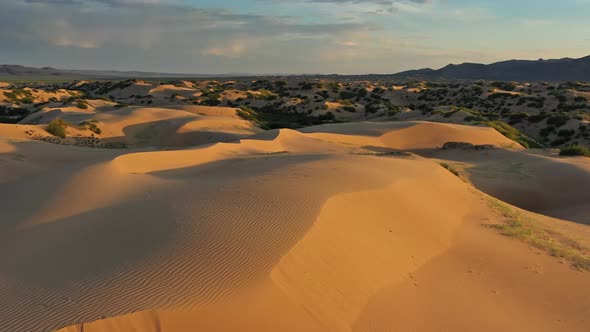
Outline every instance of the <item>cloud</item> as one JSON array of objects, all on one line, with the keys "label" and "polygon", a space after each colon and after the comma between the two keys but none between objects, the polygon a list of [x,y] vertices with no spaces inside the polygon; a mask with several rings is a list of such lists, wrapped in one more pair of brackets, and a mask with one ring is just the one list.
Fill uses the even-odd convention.
[{"label": "cloud", "polygon": [[266,1],[282,3],[297,3],[320,4],[329,4],[341,6],[346,5],[357,7],[360,13],[373,15],[390,14],[398,13],[402,9],[409,9],[410,11],[417,6],[420,6],[433,3],[433,0],[266,0]]},{"label": "cloud", "polygon": [[[218,48],[217,44],[242,38],[279,38],[283,36],[293,39],[295,37],[326,37],[357,29],[367,28],[371,24],[357,23],[299,23],[292,18],[238,13],[227,10],[208,10],[178,5],[174,3],[155,0],[27,0],[14,5],[0,4],[0,31],[6,31],[0,37],[0,41],[14,39],[34,41],[62,46],[96,47],[119,44],[140,46],[142,49],[155,47],[160,43],[167,44],[172,43],[180,45],[190,44],[192,48],[201,45],[203,49]],[[108,4],[106,8],[97,5]]]},{"label": "cloud", "polygon": [[344,41],[340,42],[337,42],[337,45],[349,47],[355,47],[360,46],[360,43],[352,41]]},{"label": "cloud", "polygon": [[169,1],[159,0],[25,0],[26,3],[35,3],[49,5],[82,5],[95,3],[99,4],[103,4],[115,7],[127,6],[142,5],[161,5],[171,3],[173,3]]},{"label": "cloud", "polygon": [[[95,68],[114,67],[141,69],[179,71],[175,68],[196,68],[190,71],[199,71],[200,66],[209,70],[224,70],[221,64],[230,61],[235,65],[251,63],[261,66],[266,62],[285,66],[303,51],[313,54],[339,40],[347,40],[346,36],[359,31],[369,31],[377,28],[374,24],[365,22],[307,22],[297,17],[238,12],[227,9],[207,9],[190,6],[177,1],[135,0],[17,0],[8,2],[0,1],[0,45],[11,45],[10,51],[4,52],[3,61],[7,61],[7,54],[13,54],[13,62],[28,63],[25,61],[64,67],[82,66]],[[156,65],[162,68],[151,68]]]}]

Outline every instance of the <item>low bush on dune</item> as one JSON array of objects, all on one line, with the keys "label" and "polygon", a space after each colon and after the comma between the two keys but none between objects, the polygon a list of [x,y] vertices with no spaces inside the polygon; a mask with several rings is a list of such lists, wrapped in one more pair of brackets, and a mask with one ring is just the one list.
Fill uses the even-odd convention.
[{"label": "low bush on dune", "polygon": [[53,135],[58,137],[65,138],[67,135],[67,131],[68,123],[60,119],[55,119],[50,122],[46,128],[46,131]]},{"label": "low bush on dune", "polygon": [[560,156],[581,156],[590,157],[590,149],[586,147],[574,144],[561,148],[560,152]]}]

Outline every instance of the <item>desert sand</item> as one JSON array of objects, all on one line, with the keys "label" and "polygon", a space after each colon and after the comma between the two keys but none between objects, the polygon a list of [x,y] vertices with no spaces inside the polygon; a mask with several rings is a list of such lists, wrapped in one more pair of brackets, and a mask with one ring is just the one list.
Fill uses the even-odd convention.
[{"label": "desert sand", "polygon": [[[78,113],[61,109],[60,117],[77,121],[93,118],[100,122],[104,138],[114,137],[135,145],[128,149],[104,149],[54,144],[29,139],[24,130],[43,131],[43,125],[0,125],[0,208],[3,212],[0,247],[0,331],[116,332],[120,331],[587,331],[590,321],[590,276],[587,271],[590,235],[587,185],[590,181],[590,163],[581,157],[569,159],[523,151],[522,147],[490,128],[426,122],[371,122],[328,124],[296,130],[282,129],[264,131],[235,116],[235,109],[178,106],[174,109],[131,107],[101,113],[99,105]],[[554,247],[534,246],[528,237],[509,236],[498,227],[509,224],[516,218],[534,226],[533,236],[549,236]],[[495,146],[490,151],[438,150],[449,140]],[[459,170],[458,177],[439,165],[444,161]],[[562,186],[555,192],[556,173]],[[140,133],[148,126],[150,135]]]}]

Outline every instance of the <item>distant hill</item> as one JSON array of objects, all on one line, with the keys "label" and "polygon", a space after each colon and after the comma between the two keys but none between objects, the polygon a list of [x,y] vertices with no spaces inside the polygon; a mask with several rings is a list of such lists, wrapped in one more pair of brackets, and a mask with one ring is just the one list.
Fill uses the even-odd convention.
[{"label": "distant hill", "polygon": [[398,78],[411,78],[429,80],[446,79],[451,80],[455,79],[464,80],[475,80],[479,79],[509,81],[547,81],[554,82],[577,81],[590,81],[590,56],[577,59],[568,58],[549,60],[540,59],[535,61],[523,60],[512,60],[499,62],[487,65],[474,63],[465,63],[457,65],[450,64],[440,69],[436,70],[429,68],[425,69],[406,71],[392,75]]},{"label": "distant hill", "polygon": [[176,78],[203,77],[232,77],[247,76],[250,74],[240,74],[236,73],[232,74],[217,75],[199,74],[162,73],[154,72],[128,71],[89,70],[69,70],[46,67],[40,68],[17,65],[6,65],[0,65],[0,77],[53,77],[76,78],[161,78],[172,77]]},{"label": "distant hill", "polygon": [[63,76],[75,76],[70,73],[67,75],[65,71],[49,67],[38,68],[21,66],[19,65],[0,65],[0,77],[7,77],[15,76],[13,77],[32,76],[57,76],[55,77]]}]

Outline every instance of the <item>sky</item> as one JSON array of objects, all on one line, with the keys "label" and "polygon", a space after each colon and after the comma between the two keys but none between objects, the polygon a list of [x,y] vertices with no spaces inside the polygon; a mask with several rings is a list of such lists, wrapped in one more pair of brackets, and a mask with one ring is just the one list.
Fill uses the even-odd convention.
[{"label": "sky", "polygon": [[0,64],[16,64],[39,67],[46,66],[67,69],[134,70],[155,72],[216,74],[237,73],[269,74],[328,73],[350,74],[389,73],[421,68],[439,68],[447,64],[469,62],[489,63],[502,60],[577,57],[590,56],[590,0],[226,0],[0,0]]}]

